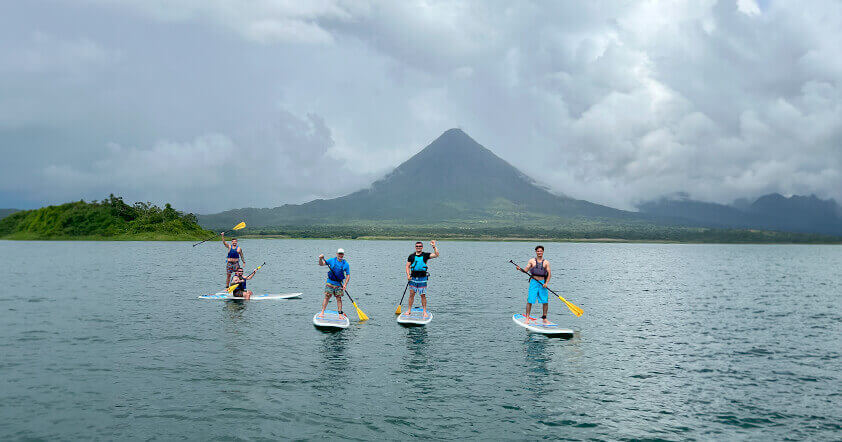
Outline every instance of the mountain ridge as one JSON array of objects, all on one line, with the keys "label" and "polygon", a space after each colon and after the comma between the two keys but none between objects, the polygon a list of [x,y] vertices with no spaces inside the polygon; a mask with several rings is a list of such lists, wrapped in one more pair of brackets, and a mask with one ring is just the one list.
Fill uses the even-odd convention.
[{"label": "mountain ridge", "polygon": [[236,209],[216,214],[199,216],[200,222],[209,227],[223,227],[235,219],[243,218],[252,227],[267,227],[305,223],[324,223],[326,218],[341,218],[345,220],[389,220],[411,224],[424,224],[446,220],[481,219],[494,212],[498,218],[506,218],[514,222],[526,215],[533,214],[573,217],[599,217],[629,219],[637,218],[636,214],[564,196],[557,195],[538,185],[528,176],[477,142],[461,130],[454,128],[446,131],[423,149],[399,165],[394,170],[365,189],[332,199],[319,199],[298,205],[288,204],[269,209]]},{"label": "mountain ridge", "polygon": [[842,235],[842,207],[833,199],[824,200],[813,194],[808,196],[796,195],[786,197],[778,193],[770,193],[751,200],[747,198],[739,198],[730,205],[694,200],[682,193],[678,198],[665,197],[639,204],[638,208],[644,213],[657,216],[672,217],[719,228],[750,228],[802,233],[814,233],[830,235]]}]

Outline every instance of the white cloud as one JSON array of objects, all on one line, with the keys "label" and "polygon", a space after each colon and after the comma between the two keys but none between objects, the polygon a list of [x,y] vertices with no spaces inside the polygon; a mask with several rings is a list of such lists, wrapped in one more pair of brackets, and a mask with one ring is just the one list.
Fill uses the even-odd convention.
[{"label": "white cloud", "polygon": [[[26,144],[27,132],[61,134],[40,144],[104,156],[108,167],[79,161],[51,161],[62,150],[44,148],[9,169],[36,170],[62,182],[67,196],[83,191],[72,183],[122,182],[107,171],[136,164],[135,175],[126,170],[125,192],[178,195],[183,204],[216,210],[242,205],[269,206],[352,191],[410,156],[444,130],[457,125],[504,158],[560,193],[629,209],[637,201],[684,190],[694,197],[723,202],[767,192],[812,193],[842,199],[842,56],[842,17],[838,1],[822,0],[807,3],[738,1],[636,2],[521,2],[511,5],[481,1],[352,2],[348,1],[276,2],[93,0],[83,8],[68,2],[59,15],[77,14],[60,22],[38,21],[50,43],[19,39],[20,30],[0,28],[0,76],[15,88],[0,89],[0,125],[18,132],[0,132],[0,138]],[[204,169],[181,162],[203,149],[234,150],[233,163],[203,164]],[[150,159],[170,156],[173,163],[196,169],[165,180],[174,171]],[[222,196],[233,186],[216,181],[227,172],[248,190],[232,197]],[[75,72],[80,84],[67,86],[56,72]],[[105,139],[123,145],[116,152],[102,152]],[[335,177],[331,186],[321,186],[327,175]],[[128,29],[125,35],[110,32],[116,26]],[[0,178],[0,193],[11,181]]]}]

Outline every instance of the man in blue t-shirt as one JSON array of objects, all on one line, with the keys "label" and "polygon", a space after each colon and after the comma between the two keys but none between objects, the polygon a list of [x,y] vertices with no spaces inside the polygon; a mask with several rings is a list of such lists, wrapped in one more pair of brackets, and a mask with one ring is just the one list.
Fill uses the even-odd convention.
[{"label": "man in blue t-shirt", "polygon": [[423,252],[423,243],[419,241],[415,243],[415,252],[409,255],[406,265],[406,273],[410,294],[409,299],[408,308],[404,314],[410,316],[416,292],[420,294],[424,319],[428,316],[427,310],[426,295],[428,277],[427,270],[427,260],[439,257],[439,254],[435,239],[430,242],[434,251],[433,253]]},{"label": "man in blue t-shirt", "polygon": [[319,266],[329,266],[324,292],[325,296],[322,306],[320,317],[323,317],[326,308],[331,296],[335,297],[337,302],[337,308],[339,315],[345,316],[342,307],[342,296],[350,279],[350,272],[348,262],[344,260],[345,251],[341,248],[337,250],[336,257],[326,260],[323,254],[319,254]]}]

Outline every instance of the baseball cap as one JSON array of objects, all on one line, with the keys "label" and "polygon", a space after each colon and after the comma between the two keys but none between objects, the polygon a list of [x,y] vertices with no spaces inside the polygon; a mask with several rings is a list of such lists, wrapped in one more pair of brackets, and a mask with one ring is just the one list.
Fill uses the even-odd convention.
[{"label": "baseball cap", "polygon": [[345,253],[344,249],[340,248],[339,248],[336,253],[339,254],[343,254]]}]

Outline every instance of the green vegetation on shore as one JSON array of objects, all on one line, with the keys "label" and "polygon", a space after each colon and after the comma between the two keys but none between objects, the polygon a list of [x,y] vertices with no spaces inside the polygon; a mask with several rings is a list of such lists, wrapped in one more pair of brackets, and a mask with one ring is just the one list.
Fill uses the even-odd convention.
[{"label": "green vegetation on shore", "polygon": [[174,209],[168,204],[161,208],[150,203],[138,202],[130,205],[112,194],[106,200],[88,202],[82,201],[44,207],[39,209],[16,212],[0,220],[0,239],[29,240],[199,240],[215,234],[198,226],[195,215],[182,213]]},{"label": "green vegetation on shore", "polygon": [[836,236],[753,230],[717,229],[697,227],[663,226],[648,224],[569,224],[557,227],[523,226],[484,226],[465,222],[459,224],[419,225],[385,225],[381,223],[357,223],[345,225],[282,226],[273,228],[241,230],[240,236],[259,238],[272,238],[381,239],[408,239],[427,238],[471,240],[527,240],[613,242],[670,242],[693,243],[783,243],[806,244],[842,244],[842,238]]}]

